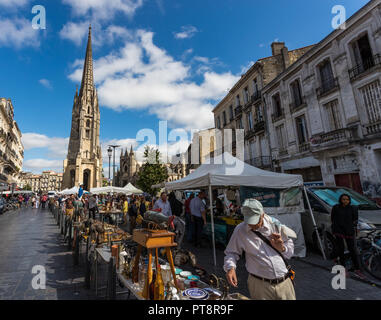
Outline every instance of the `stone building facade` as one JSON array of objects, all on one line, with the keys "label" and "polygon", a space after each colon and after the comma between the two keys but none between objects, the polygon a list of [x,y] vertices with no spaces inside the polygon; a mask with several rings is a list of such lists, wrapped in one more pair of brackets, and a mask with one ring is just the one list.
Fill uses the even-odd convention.
[{"label": "stone building facade", "polygon": [[6,184],[13,184],[18,185],[20,182],[20,176],[24,155],[24,148],[21,140],[22,134],[14,118],[14,109],[11,99],[0,98],[0,182]]},{"label": "stone building facade", "polygon": [[100,122],[100,115],[97,92],[94,84],[92,51],[91,36],[91,27],[89,27],[88,41],[81,85],[80,92],[76,91],[73,104],[71,129],[67,159],[64,160],[64,165],[63,188],[69,188],[83,184],[85,190],[102,186],[102,154],[99,140]]},{"label": "stone building facade", "polygon": [[53,171],[49,170],[47,171],[43,171],[42,174],[23,173],[22,178],[21,187],[24,188],[28,185],[31,187],[32,191],[37,192],[41,192],[45,193],[49,191],[62,191],[63,173],[57,173]]},{"label": "stone building facade", "polygon": [[338,29],[330,34],[271,82],[267,84],[263,90],[263,98],[267,106],[266,111],[269,134],[269,143],[275,169],[284,172],[302,174],[305,181],[317,181],[329,186],[347,186],[372,198],[381,198],[381,1],[375,0],[370,2],[348,19],[344,30]]},{"label": "stone building facade", "polygon": [[[240,129],[244,130],[244,157],[246,162],[261,168],[268,169],[272,169],[272,163],[268,135],[265,124],[265,107],[262,97],[262,89],[276,77],[294,63],[313,46],[311,46],[289,51],[284,42],[275,42],[271,44],[272,56],[258,60],[240,79],[229,92],[227,96],[213,109],[216,129],[233,129],[231,154],[236,155],[236,143],[237,145],[235,130]],[[223,138],[221,144],[226,144]]]},{"label": "stone building facade", "polygon": [[[213,110],[216,128],[227,129],[244,129],[245,161],[260,168],[282,172],[302,174],[305,182],[324,184],[328,186],[347,186],[373,199],[381,198],[381,22],[381,0],[374,0],[369,2],[346,21],[345,28],[335,30],[317,44],[290,52],[280,43],[272,43],[272,57],[258,60]],[[233,156],[235,152],[235,142],[233,138]]]},{"label": "stone building facade", "polygon": [[136,161],[136,156],[131,146],[130,152],[128,152],[127,147],[124,152],[122,149],[120,156],[120,167],[115,174],[115,178],[114,183],[115,186],[123,187],[130,183],[135,185],[138,178],[138,174],[140,169],[140,164]]}]

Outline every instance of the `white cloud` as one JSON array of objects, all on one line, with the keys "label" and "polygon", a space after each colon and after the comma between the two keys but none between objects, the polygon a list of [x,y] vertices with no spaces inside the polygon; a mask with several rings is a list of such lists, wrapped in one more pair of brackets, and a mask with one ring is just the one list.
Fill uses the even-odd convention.
[{"label": "white cloud", "polygon": [[143,0],[63,0],[63,3],[71,6],[73,15],[82,17],[86,15],[90,15],[93,21],[105,20],[110,19],[114,17],[116,13],[120,12],[130,17],[133,16],[137,9],[143,5]]},{"label": "white cloud", "polygon": [[178,39],[185,39],[193,37],[198,31],[199,30],[195,27],[190,25],[188,26],[182,26],[181,28],[181,32],[175,33],[174,34],[175,38]]},{"label": "white cloud", "polygon": [[255,62],[253,61],[248,62],[245,66],[241,66],[241,74],[245,74],[254,64]]},{"label": "white cloud", "polygon": [[50,151],[49,157],[54,158],[65,158],[67,153],[68,149],[69,138],[52,137],[52,138],[48,137],[48,136],[36,133],[23,133],[22,138],[22,142],[24,146],[24,150],[29,150],[39,148],[46,148]]},{"label": "white cloud", "polygon": [[83,40],[86,36],[88,32],[89,23],[85,22],[77,23],[72,22],[68,22],[59,33],[61,38],[73,41],[76,45],[78,45],[82,44]]},{"label": "white cloud", "polygon": [[49,80],[45,79],[40,79],[39,82],[40,84],[49,89],[52,89],[52,86]]},{"label": "white cloud", "polygon": [[[108,26],[107,28],[103,29],[101,25],[97,23],[92,24],[92,42],[93,46],[101,46],[105,44],[111,44],[118,40],[125,40],[131,38],[131,32],[127,29],[123,27],[112,25]],[[61,30],[59,34],[61,38],[74,42],[77,46],[86,44],[89,28],[89,22],[68,22]]]},{"label": "white cloud", "polygon": [[31,0],[0,0],[0,6],[9,7],[19,7],[23,6],[29,2]]},{"label": "white cloud", "polygon": [[63,170],[63,161],[61,160],[36,159],[35,159],[30,159],[23,162],[23,171],[29,171],[35,173],[40,173],[43,171],[48,170],[52,170],[56,172],[62,172]]},{"label": "white cloud", "polygon": [[38,35],[39,35],[39,30],[33,29],[31,21],[24,18],[15,18],[11,19],[0,19],[0,45],[10,47],[14,47],[18,48],[30,46],[31,47],[39,47],[40,43]]},{"label": "white cloud", "polygon": [[[201,129],[213,126],[213,116],[211,112],[213,105],[226,94],[226,88],[231,88],[239,78],[229,72],[220,74],[209,69],[204,73],[202,82],[198,84],[191,79],[191,67],[181,61],[177,61],[164,50],[156,46],[153,42],[153,33],[141,30],[136,33],[133,41],[129,41],[124,47],[119,50],[99,59],[94,62],[94,73],[98,88],[98,92],[101,105],[117,110],[130,109],[148,110],[149,113],[157,115],[159,119],[169,121],[171,126],[178,126],[186,128]],[[78,67],[69,77],[72,81],[80,82],[82,75],[82,65]]]}]

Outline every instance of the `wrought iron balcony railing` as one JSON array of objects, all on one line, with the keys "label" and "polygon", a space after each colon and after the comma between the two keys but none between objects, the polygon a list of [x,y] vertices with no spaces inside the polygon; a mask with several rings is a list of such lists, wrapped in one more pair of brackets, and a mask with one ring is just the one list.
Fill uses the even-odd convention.
[{"label": "wrought iron balcony railing", "polygon": [[284,118],[285,116],[283,107],[282,109],[281,107],[280,112],[274,113],[272,115],[272,122],[275,122],[280,120]]},{"label": "wrought iron balcony railing", "polygon": [[320,97],[334,90],[337,90],[339,87],[338,79],[336,78],[330,77],[332,78],[324,79],[321,84],[321,85],[317,90],[317,96]]},{"label": "wrought iron balcony railing", "polygon": [[348,70],[351,81],[355,79],[359,76],[365,72],[374,68],[377,67],[381,66],[381,56],[380,54],[376,54],[357,65],[353,68],[349,70]]}]

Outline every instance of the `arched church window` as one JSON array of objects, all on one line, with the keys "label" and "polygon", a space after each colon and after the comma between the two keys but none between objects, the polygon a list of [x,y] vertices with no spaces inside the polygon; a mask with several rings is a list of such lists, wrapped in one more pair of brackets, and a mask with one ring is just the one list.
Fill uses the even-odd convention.
[{"label": "arched church window", "polygon": [[86,123],[86,127],[89,128],[90,128],[90,120],[87,120]]},{"label": "arched church window", "polygon": [[90,114],[90,106],[88,106],[88,114]]}]

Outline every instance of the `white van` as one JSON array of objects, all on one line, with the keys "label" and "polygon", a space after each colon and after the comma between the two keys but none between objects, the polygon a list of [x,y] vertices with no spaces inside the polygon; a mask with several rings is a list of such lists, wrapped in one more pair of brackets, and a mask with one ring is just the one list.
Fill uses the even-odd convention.
[{"label": "white van", "polygon": [[57,192],[55,191],[48,191],[48,197],[50,198],[54,198],[56,196]]}]

